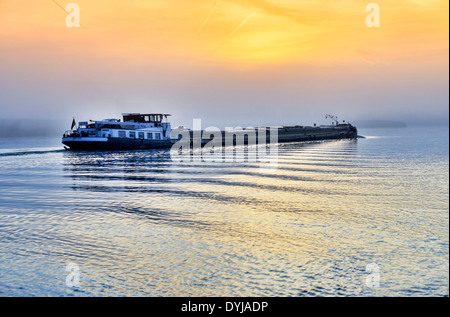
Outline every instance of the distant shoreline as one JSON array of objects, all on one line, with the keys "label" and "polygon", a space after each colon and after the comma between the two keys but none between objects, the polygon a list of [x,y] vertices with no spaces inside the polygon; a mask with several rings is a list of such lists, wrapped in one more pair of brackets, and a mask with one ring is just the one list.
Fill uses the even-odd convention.
[{"label": "distant shoreline", "polygon": [[44,119],[0,119],[0,137],[55,137],[59,135],[62,136],[63,130],[60,123],[56,120]]}]

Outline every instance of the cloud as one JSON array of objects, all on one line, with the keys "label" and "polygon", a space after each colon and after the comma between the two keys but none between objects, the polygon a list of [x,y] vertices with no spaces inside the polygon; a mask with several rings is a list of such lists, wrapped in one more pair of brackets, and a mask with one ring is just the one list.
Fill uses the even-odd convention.
[{"label": "cloud", "polygon": [[269,2],[265,0],[223,0],[229,2],[230,2],[249,9],[252,11],[263,13],[265,14],[289,19],[298,23],[305,24],[313,24],[324,20],[330,17],[329,13],[327,11],[326,6],[322,6],[320,12],[314,12],[317,14],[312,14],[311,10],[300,10],[295,8],[291,8],[285,7]]},{"label": "cloud", "polygon": [[253,17],[255,13],[253,12],[251,13],[243,19],[241,23],[229,34],[216,50],[220,49],[223,45],[235,35],[250,19],[251,18]]},{"label": "cloud", "polygon": [[373,65],[378,64],[382,62],[382,58],[375,52],[371,50],[367,50],[359,49],[360,50],[356,50],[356,53],[360,58],[363,62]]},{"label": "cloud", "polygon": [[208,13],[208,14],[206,18],[199,28],[197,32],[197,34],[200,33],[204,26],[207,24],[211,17],[217,5],[218,1],[219,0],[215,0],[212,7]]}]

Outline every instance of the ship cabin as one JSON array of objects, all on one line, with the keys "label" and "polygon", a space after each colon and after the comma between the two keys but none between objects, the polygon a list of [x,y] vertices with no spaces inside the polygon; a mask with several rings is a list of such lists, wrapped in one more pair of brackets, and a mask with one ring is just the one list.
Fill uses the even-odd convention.
[{"label": "ship cabin", "polygon": [[123,113],[123,122],[119,119],[105,119],[100,121],[78,122],[78,128],[70,133],[72,137],[76,136],[83,137],[120,138],[126,138],[146,140],[166,140],[171,138],[171,127],[169,122],[167,122],[167,118],[171,114],[155,114]]},{"label": "ship cabin", "polygon": [[157,125],[161,123],[163,119],[167,119],[168,116],[172,116],[169,114],[150,114],[130,113],[124,113],[122,114],[123,118],[123,122],[132,122],[149,123],[153,123]]}]

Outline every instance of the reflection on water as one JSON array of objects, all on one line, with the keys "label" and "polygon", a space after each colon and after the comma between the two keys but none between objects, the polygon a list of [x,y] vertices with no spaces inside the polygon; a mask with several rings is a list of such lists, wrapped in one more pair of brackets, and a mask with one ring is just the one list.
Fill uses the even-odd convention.
[{"label": "reflection on water", "polygon": [[[416,151],[407,135],[391,138],[388,133],[381,138],[279,145],[278,169],[267,173],[260,171],[261,163],[173,163],[168,150],[113,152],[52,152],[20,156],[20,167],[13,156],[0,157],[2,164],[0,185],[4,194],[0,199],[2,280],[0,294],[28,295],[231,296],[395,296],[448,294],[448,149],[427,145],[423,151]],[[80,288],[70,288],[65,285],[67,263],[76,263],[80,269]],[[381,271],[380,287],[368,287],[366,265],[376,263]]]}]

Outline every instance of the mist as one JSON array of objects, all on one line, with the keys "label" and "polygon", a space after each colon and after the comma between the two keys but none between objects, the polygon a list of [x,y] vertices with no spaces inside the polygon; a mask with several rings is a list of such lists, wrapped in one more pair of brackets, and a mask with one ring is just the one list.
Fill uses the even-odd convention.
[{"label": "mist", "polygon": [[329,113],[347,121],[370,120],[387,120],[402,121],[409,125],[424,124],[448,124],[448,69],[429,69],[415,72],[407,69],[403,72],[393,71],[382,65],[359,68],[334,67],[315,67],[308,65],[282,68],[242,69],[225,68],[217,65],[189,65],[181,64],[176,67],[149,65],[145,67],[123,67],[111,68],[100,65],[90,67],[89,72],[85,73],[87,66],[80,62],[71,69],[61,69],[56,65],[29,67],[26,74],[18,74],[12,70],[0,74],[1,119],[15,119],[52,120],[59,126],[70,125],[73,116],[77,121],[98,120],[106,118],[120,118],[122,112],[170,113],[172,125],[191,126],[193,118],[200,118],[206,126],[245,126],[324,123],[324,115]]},{"label": "mist", "polygon": [[56,120],[35,119],[13,118],[9,118],[7,119],[0,119],[0,137],[53,137],[62,136],[63,130],[69,130],[71,126],[64,126],[63,123]]}]

